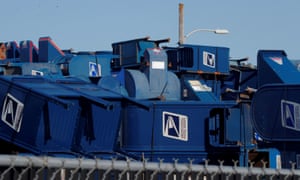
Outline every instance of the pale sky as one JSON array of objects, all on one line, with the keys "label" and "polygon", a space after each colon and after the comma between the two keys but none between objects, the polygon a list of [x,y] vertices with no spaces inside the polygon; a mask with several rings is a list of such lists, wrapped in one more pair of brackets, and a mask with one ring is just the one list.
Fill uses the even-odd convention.
[{"label": "pale sky", "polygon": [[236,58],[249,57],[251,63],[256,63],[256,56],[259,49],[285,50],[290,59],[300,59],[299,49],[300,45],[300,25],[299,21],[300,15],[300,0],[281,1],[277,0],[228,0],[224,1],[218,0],[166,0],[162,1],[156,0],[147,1],[139,0],[131,0],[121,1],[111,0],[107,1],[101,0],[11,0],[2,2],[1,7],[2,21],[0,35],[0,42],[11,41],[31,40],[37,45],[38,37],[50,36],[62,50],[72,48],[79,51],[111,50],[111,44],[115,42],[150,36],[152,40],[170,38],[171,42],[163,45],[175,46],[178,41],[178,3],[184,3],[184,28],[185,34],[198,28],[213,29],[219,28],[227,29],[231,32],[225,36],[207,32],[198,32],[187,38],[186,43],[203,45],[224,46],[230,48],[230,56]]}]

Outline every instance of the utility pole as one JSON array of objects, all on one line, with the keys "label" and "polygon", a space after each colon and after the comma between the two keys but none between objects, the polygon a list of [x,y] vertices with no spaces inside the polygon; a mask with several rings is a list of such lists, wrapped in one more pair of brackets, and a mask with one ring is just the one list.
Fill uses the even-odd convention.
[{"label": "utility pole", "polygon": [[177,43],[182,44],[184,43],[184,14],[183,7],[184,9],[184,4],[180,3],[179,6],[179,42]]}]

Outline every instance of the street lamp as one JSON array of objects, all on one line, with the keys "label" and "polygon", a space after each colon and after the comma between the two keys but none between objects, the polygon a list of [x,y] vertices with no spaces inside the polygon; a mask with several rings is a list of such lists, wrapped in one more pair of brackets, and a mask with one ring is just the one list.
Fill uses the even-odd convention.
[{"label": "street lamp", "polygon": [[185,40],[193,34],[200,31],[207,32],[214,32],[216,34],[227,34],[230,32],[226,29],[196,29],[192,31],[184,36],[184,39],[183,44]]}]

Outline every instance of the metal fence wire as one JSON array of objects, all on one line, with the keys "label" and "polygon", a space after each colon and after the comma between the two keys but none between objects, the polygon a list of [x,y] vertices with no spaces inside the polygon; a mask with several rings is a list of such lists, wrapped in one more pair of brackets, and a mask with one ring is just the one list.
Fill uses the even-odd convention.
[{"label": "metal fence wire", "polygon": [[133,161],[129,160],[123,161],[113,159],[109,160],[93,159],[67,158],[40,157],[35,156],[5,155],[0,155],[0,179],[3,180],[55,180],[88,180],[92,179],[107,180],[113,180],[117,179],[124,180],[179,180],[223,180],[258,179],[291,180],[300,179],[300,170],[295,169],[293,162],[291,165],[291,169],[277,169],[250,167],[238,167],[235,161],[233,166],[223,166],[221,160],[219,165],[209,165],[207,160],[204,165],[194,164],[192,162],[184,164],[178,163],[175,159],[173,163],[166,163],[162,160],[159,162],[149,162],[145,161],[141,162]]}]

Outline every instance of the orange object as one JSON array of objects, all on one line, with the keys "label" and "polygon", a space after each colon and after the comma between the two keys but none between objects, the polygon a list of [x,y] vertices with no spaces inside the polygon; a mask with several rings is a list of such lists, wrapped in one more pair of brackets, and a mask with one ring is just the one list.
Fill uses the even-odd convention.
[{"label": "orange object", "polygon": [[2,60],[6,59],[6,47],[4,43],[0,43],[0,60]]}]

